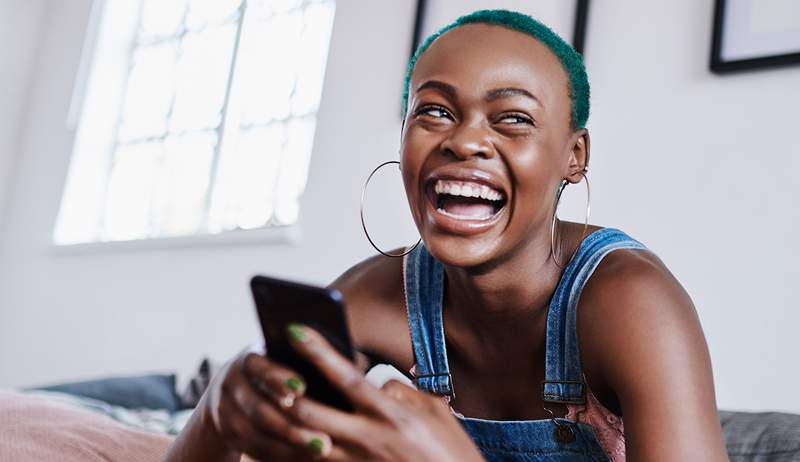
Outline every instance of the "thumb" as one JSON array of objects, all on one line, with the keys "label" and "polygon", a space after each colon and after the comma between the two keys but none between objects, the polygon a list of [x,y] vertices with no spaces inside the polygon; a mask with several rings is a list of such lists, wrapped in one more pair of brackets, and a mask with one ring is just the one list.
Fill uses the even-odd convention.
[{"label": "thumb", "polygon": [[396,400],[406,402],[415,402],[421,394],[417,389],[396,379],[391,379],[384,384],[381,388],[381,391],[388,396]]}]

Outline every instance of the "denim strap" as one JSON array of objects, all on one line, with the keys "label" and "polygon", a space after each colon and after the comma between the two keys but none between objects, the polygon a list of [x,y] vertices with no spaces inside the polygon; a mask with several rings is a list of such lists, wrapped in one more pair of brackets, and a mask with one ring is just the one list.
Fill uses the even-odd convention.
[{"label": "denim strap", "polygon": [[584,239],[573,258],[565,269],[551,301],[547,321],[545,380],[542,387],[543,401],[552,403],[585,404],[585,386],[582,373],[577,332],[577,307],[580,295],[587,281],[604,257],[615,249],[647,249],[644,245],[617,229],[611,228],[604,228],[592,233]]},{"label": "denim strap", "polygon": [[419,245],[405,257],[404,268],[406,302],[410,330],[417,366],[416,384],[418,388],[435,394],[453,396],[453,390],[447,358],[442,309],[444,290],[444,266],[434,259],[423,245]]}]

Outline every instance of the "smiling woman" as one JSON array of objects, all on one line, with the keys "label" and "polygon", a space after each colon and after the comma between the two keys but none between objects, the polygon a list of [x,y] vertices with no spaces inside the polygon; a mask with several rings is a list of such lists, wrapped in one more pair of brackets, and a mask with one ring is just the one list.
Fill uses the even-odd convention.
[{"label": "smiling woman", "polygon": [[714,395],[710,360],[701,328],[689,296],[654,253],[620,230],[560,221],[554,215],[561,189],[586,178],[591,150],[588,130],[589,86],[580,55],[545,26],[523,14],[496,10],[466,15],[428,39],[416,54],[408,71],[400,159],[405,191],[422,242],[398,259],[378,255],[354,266],[332,284],[344,294],[352,337],[358,349],[374,360],[390,364],[414,378],[416,389],[393,380],[379,389],[367,382],[361,369],[343,359],[312,328],[293,326],[294,345],[353,403],[354,413],[342,412],[309,399],[299,375],[254,353],[242,353],[213,381],[189,425],[173,446],[170,460],[236,460],[243,453],[266,460],[475,461],[590,461],[727,460]]}]

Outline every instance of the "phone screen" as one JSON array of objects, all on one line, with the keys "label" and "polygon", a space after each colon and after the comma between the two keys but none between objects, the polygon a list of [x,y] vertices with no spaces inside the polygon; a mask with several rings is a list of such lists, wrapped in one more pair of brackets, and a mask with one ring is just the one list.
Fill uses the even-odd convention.
[{"label": "phone screen", "polygon": [[266,345],[267,357],[286,366],[301,375],[306,383],[306,395],[314,399],[342,410],[351,411],[352,406],[343,394],[329,383],[316,368],[297,353],[291,345],[286,330],[289,323],[301,323],[313,328],[326,338],[337,351],[354,362],[354,353],[346,320],[345,308],[341,293],[335,289],[321,288],[263,276],[254,276],[251,281],[251,287]]}]

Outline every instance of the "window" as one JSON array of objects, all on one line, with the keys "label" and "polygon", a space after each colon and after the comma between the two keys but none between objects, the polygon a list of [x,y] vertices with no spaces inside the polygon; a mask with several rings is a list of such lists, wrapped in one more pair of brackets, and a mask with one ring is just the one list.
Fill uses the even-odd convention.
[{"label": "window", "polygon": [[335,0],[105,0],[95,7],[98,24],[81,107],[72,159],[54,235],[56,245],[218,233],[231,230],[295,224],[299,213],[299,201],[306,180],[335,7]]}]

